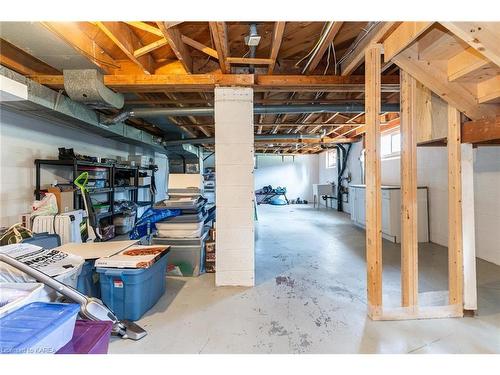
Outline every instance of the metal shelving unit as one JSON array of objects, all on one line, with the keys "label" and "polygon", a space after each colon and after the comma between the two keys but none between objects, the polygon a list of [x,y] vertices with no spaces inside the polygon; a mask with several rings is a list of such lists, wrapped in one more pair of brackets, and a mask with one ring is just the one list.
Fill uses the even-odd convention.
[{"label": "metal shelving unit", "polygon": [[[79,174],[85,169],[81,167],[95,167],[107,169],[107,187],[99,188],[88,188],[90,195],[107,194],[107,202],[110,207],[108,212],[97,214],[98,220],[109,219],[112,225],[114,216],[122,213],[122,211],[116,211],[114,205],[115,197],[115,193],[124,192],[130,192],[130,200],[138,204],[138,174],[139,168],[130,166],[110,163],[101,163],[78,160],[65,160],[35,159],[36,176],[35,187],[35,196],[38,201],[41,197],[41,175],[43,166],[58,166],[71,167],[72,171],[71,184]],[[127,170],[132,172],[135,184],[131,186],[115,186],[115,173],[120,170]],[[73,201],[74,209],[83,209],[83,203],[80,190],[76,189],[73,194]]]}]

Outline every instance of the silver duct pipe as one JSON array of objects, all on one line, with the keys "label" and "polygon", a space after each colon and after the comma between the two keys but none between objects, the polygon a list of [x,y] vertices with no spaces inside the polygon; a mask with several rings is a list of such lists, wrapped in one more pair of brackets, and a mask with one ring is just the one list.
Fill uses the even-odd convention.
[{"label": "silver duct pipe", "polygon": [[[253,37],[257,37],[258,36],[257,31],[257,27],[255,23],[252,23],[251,25],[250,23],[249,39]],[[255,58],[256,54],[257,45],[249,44],[249,57],[251,58]],[[250,75],[255,73],[255,69],[254,65],[249,65],[249,71]]]},{"label": "silver duct pipe", "polygon": [[[321,139],[323,135],[317,134],[268,134],[264,135],[255,135],[254,140],[265,140],[274,141],[296,139]],[[163,147],[176,146],[186,144],[200,145],[201,144],[215,144],[215,137],[208,137],[206,138],[196,138],[175,140],[171,140],[162,142]]]},{"label": "silver duct pipe", "polygon": [[[258,105],[254,106],[254,114],[265,114],[308,113],[361,113],[365,111],[365,107],[363,104],[351,103],[352,104],[304,105]],[[134,108],[130,110],[122,112],[112,118],[108,118],[103,121],[104,124],[113,124],[124,121],[130,118],[144,118],[162,116],[214,116],[214,107],[192,107],[190,108]],[[382,103],[381,112],[399,112],[399,103]]]}]

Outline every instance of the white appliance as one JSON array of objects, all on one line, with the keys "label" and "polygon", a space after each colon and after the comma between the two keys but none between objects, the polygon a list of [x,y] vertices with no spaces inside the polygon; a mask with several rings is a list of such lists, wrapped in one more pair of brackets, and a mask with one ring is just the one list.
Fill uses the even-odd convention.
[{"label": "white appliance", "polygon": [[[401,191],[400,186],[382,186],[382,237],[396,243],[401,243]],[[366,226],[365,221],[365,185],[350,185],[349,190],[351,205],[351,220],[357,225],[364,228]],[[429,242],[428,210],[427,195],[428,197],[427,187],[418,187],[417,192],[418,242]]]},{"label": "white appliance", "polygon": [[51,234],[57,233],[61,239],[61,244],[72,243],[81,243],[82,241],[80,227],[84,219],[84,210],[75,210],[56,215],[45,215],[35,216],[32,222],[32,231],[35,233],[43,233],[47,232]]}]

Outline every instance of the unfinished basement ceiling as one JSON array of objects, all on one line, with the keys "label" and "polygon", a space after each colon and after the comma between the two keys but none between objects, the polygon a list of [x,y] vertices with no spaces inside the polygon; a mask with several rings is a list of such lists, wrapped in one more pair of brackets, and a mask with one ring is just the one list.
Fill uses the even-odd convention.
[{"label": "unfinished basement ceiling", "polygon": [[1,38],[14,45],[27,53],[60,71],[64,69],[95,69],[95,65],[82,55],[81,52],[76,50],[38,22],[2,22],[0,25],[0,32]]}]

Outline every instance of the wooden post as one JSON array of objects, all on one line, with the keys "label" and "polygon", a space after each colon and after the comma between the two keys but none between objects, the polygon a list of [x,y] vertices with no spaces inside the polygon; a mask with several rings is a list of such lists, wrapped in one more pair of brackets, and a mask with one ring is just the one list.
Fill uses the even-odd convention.
[{"label": "wooden post", "polygon": [[462,239],[462,212],[461,171],[461,136],[460,132],[461,128],[460,113],[455,107],[448,105],[448,141],[447,145],[448,157],[448,223],[449,227],[448,231],[449,287],[449,305],[455,305],[462,310],[463,308],[463,262]]},{"label": "wooden post", "polygon": [[366,244],[367,270],[367,289],[368,315],[372,318],[379,316],[382,311],[382,247],[381,224],[382,220],[381,209],[381,181],[380,136],[380,117],[381,103],[380,99],[381,87],[381,58],[382,44],[375,44],[366,50],[365,55],[365,110],[366,132]]},{"label": "wooden post", "polygon": [[418,303],[418,247],[417,192],[417,125],[417,116],[421,116],[417,104],[417,80],[401,69],[401,101],[401,180],[401,232],[402,236],[401,247],[401,306],[406,307],[415,307]]},{"label": "wooden post", "polygon": [[472,311],[477,310],[477,292],[476,269],[475,232],[474,192],[474,184],[473,149],[473,145],[469,143],[462,143],[461,148],[462,200],[462,227],[463,259],[464,285],[464,310]]}]

